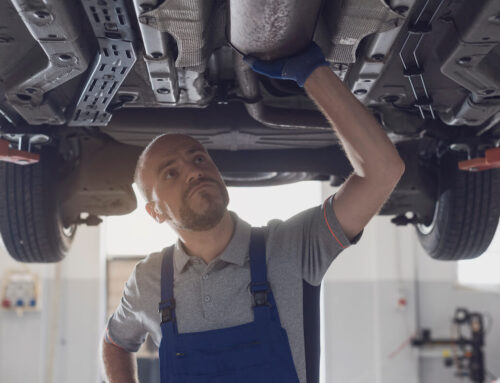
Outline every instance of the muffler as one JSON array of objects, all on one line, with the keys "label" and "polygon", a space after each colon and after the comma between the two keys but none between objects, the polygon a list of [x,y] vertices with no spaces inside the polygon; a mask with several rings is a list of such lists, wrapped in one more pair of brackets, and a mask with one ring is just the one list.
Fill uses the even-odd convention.
[{"label": "muffler", "polygon": [[293,55],[306,48],[312,39],[322,0],[230,0],[230,40],[233,46],[241,52],[266,60],[270,60]]}]

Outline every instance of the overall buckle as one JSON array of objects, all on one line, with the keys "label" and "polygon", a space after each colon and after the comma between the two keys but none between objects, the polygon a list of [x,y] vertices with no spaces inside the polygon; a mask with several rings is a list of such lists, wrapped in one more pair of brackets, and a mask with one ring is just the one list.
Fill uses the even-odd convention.
[{"label": "overall buckle", "polygon": [[251,283],[250,288],[252,294],[254,299],[254,306],[257,307],[266,306],[271,307],[271,305],[268,301],[268,294],[270,290],[268,282],[264,282],[260,283]]},{"label": "overall buckle", "polygon": [[163,324],[170,321],[173,321],[173,311],[175,308],[175,301],[172,297],[172,299],[160,302],[158,311],[161,315],[161,324]]}]

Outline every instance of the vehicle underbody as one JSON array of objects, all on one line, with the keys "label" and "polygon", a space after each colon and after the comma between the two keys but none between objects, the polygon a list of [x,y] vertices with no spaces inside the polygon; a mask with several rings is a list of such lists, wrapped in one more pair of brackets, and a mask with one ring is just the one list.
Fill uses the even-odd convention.
[{"label": "vehicle underbody", "polygon": [[[484,156],[485,150],[500,146],[500,1],[420,0],[269,1],[259,0],[125,0],[39,1],[11,0],[0,3],[0,135],[20,150],[35,151],[50,147],[57,151],[59,167],[55,179],[63,226],[69,228],[77,224],[99,222],[95,219],[81,219],[82,212],[91,217],[126,214],[134,210],[137,204],[131,185],[135,162],[142,148],[157,135],[167,132],[190,134],[206,146],[228,185],[267,185],[308,180],[324,180],[337,187],[353,172],[334,131],[301,87],[290,81],[269,79],[253,72],[242,60],[242,53],[270,59],[292,55],[305,48],[312,38],[322,49],[331,68],[376,117],[406,163],[406,172],[379,214],[396,216],[393,223],[420,225],[420,233],[432,230],[445,177],[451,172],[474,173],[458,176],[480,185],[474,203],[481,205],[478,216],[494,211],[482,225],[496,228],[500,206],[495,194],[500,190],[498,170],[475,172],[456,171],[456,162]],[[491,233],[486,233],[459,258],[479,255]],[[442,158],[449,156],[455,159],[445,173]],[[458,259],[448,254],[442,259]]]}]

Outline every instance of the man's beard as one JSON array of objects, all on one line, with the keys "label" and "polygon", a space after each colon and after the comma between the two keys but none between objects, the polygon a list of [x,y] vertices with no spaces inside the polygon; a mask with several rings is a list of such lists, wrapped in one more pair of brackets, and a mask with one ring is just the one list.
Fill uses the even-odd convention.
[{"label": "man's beard", "polygon": [[[211,229],[219,223],[223,217],[229,201],[228,190],[217,182],[210,180],[201,180],[196,185],[187,191],[182,200],[182,204],[179,211],[180,220],[184,229],[192,231],[206,231]],[[200,213],[192,209],[189,203],[188,198],[192,189],[202,183],[207,182],[208,181],[217,187],[222,197],[222,202],[218,197],[213,197],[209,194],[202,190],[195,193],[200,193],[200,197],[209,201],[209,207],[204,212]]]}]

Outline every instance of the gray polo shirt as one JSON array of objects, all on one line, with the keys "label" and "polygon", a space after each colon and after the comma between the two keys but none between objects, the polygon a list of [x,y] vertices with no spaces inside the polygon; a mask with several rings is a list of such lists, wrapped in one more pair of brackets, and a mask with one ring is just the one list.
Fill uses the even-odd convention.
[{"label": "gray polo shirt", "polygon": [[[319,285],[330,264],[343,249],[358,242],[362,235],[363,230],[351,241],[346,237],[339,224],[332,207],[333,194],[321,205],[303,211],[285,221],[271,220],[265,228],[268,280],[275,298],[282,325],[287,332],[296,369],[301,383],[306,383],[303,323],[302,290],[302,279],[313,285]],[[174,297],[176,301],[176,314],[179,333],[206,331],[240,325],[253,321],[252,298],[249,289],[250,280],[249,247],[251,226],[230,210],[236,223],[234,232],[225,250],[207,265],[201,258],[187,255],[178,242],[174,246]],[[130,352],[137,352],[148,332],[158,348],[161,340],[160,318],[157,307],[161,299],[161,252],[151,254],[137,264],[132,274],[125,285],[121,302],[107,322],[106,340]]]}]

